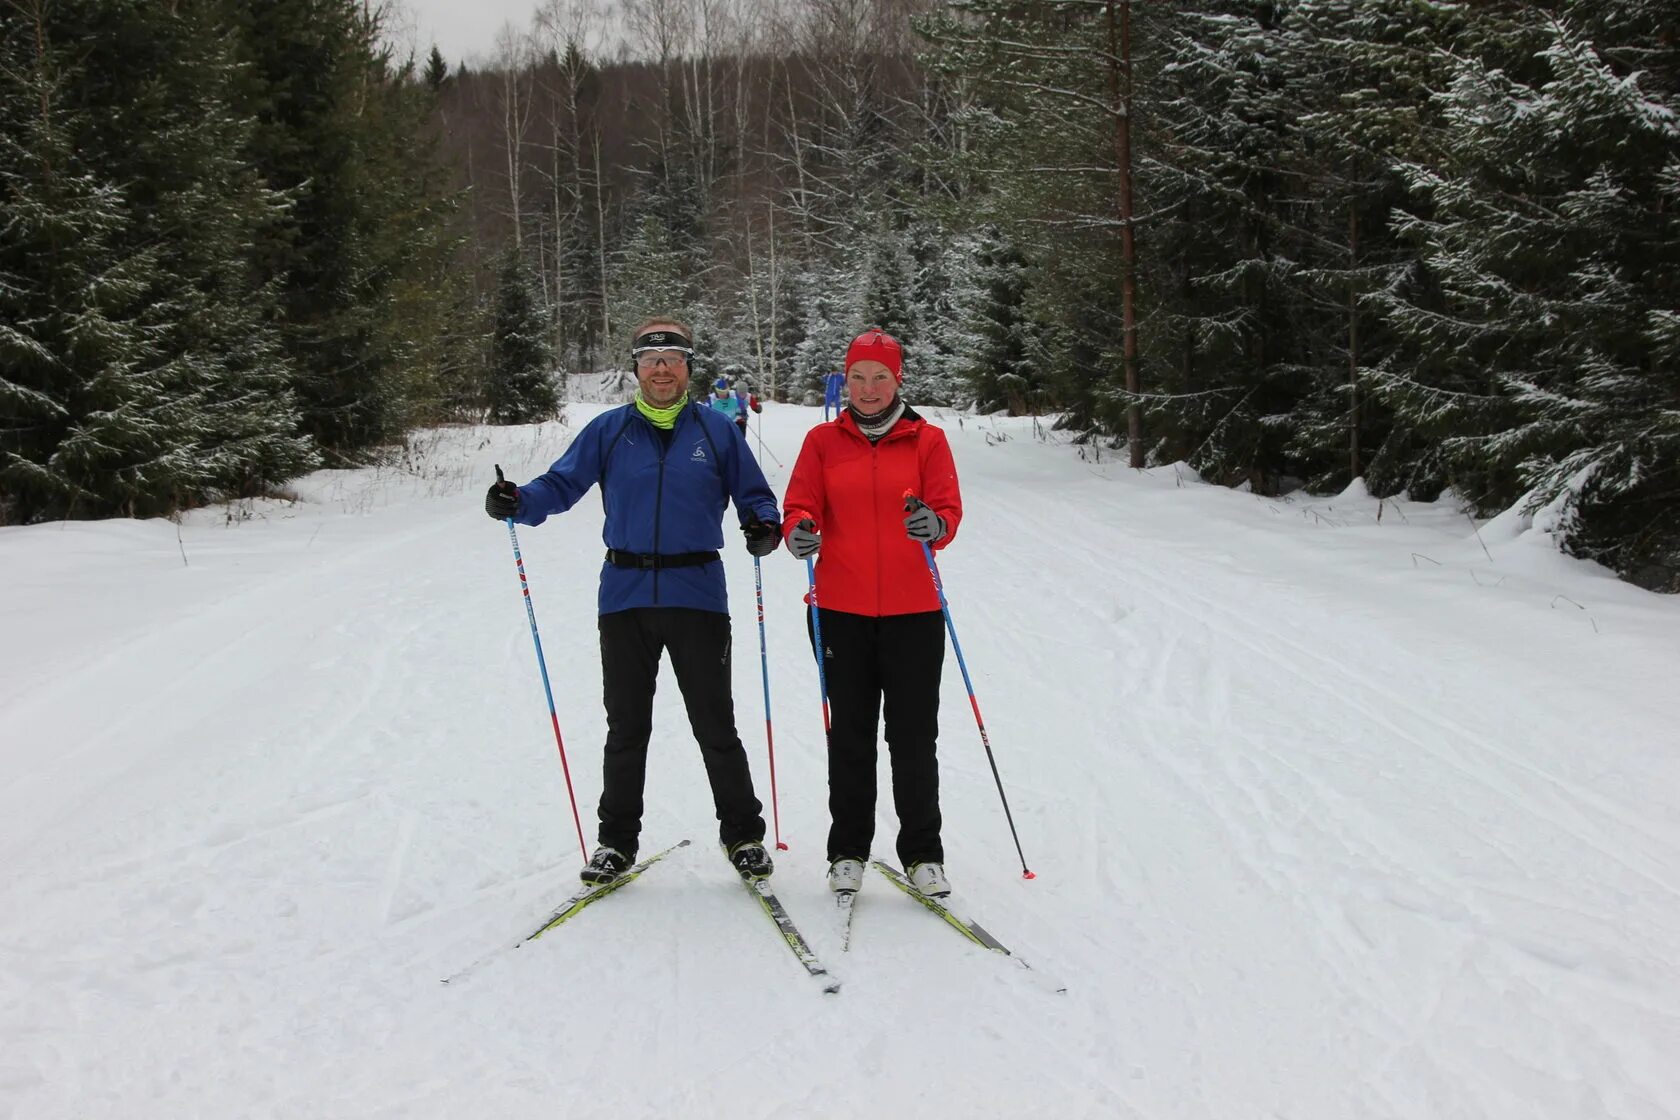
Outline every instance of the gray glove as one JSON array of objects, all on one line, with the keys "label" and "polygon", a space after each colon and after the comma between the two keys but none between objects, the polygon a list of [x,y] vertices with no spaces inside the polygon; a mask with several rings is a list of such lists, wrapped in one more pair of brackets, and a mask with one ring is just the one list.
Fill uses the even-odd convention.
[{"label": "gray glove", "polygon": [[787,540],[789,552],[797,559],[806,559],[812,556],[819,550],[821,542],[820,533],[816,532],[814,522],[807,518],[800,521],[789,535]]},{"label": "gray glove", "polygon": [[912,513],[904,520],[907,536],[912,540],[930,544],[938,541],[947,535],[947,527],[943,519],[928,506],[918,503]]}]

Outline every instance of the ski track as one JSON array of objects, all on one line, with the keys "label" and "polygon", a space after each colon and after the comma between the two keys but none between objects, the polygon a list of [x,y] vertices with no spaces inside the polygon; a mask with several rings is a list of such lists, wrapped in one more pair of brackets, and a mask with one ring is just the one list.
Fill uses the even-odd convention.
[{"label": "ski track", "polygon": [[[1680,849],[1676,605],[1505,545],[1493,565],[1449,511],[1345,500],[1269,501],[1081,461],[1022,422],[947,421],[969,508],[960,536],[939,562],[1034,882],[1024,884],[953,655],[943,689],[941,754],[949,867],[966,909],[1036,970],[970,945],[870,872],[845,954],[822,878],[826,792],[816,685],[800,609],[804,566],[775,556],[763,564],[783,839],[774,888],[843,991],[822,997],[719,853],[703,770],[668,668],[656,694],[643,853],[686,836],[695,842],[571,922],[447,988],[437,978],[522,935],[573,887],[580,855],[505,536],[476,510],[490,462],[528,478],[561,452],[566,430],[459,431],[438,436],[430,478],[327,472],[306,481],[302,506],[232,527],[207,510],[176,530],[154,522],[0,530],[0,624],[19,619],[34,646],[1,654],[0,725],[9,778],[0,801],[0,1117],[698,1117],[964,1116],[1399,1118],[1680,1117]],[[592,833],[603,723],[594,617],[601,509],[596,497],[520,537],[586,833]],[[767,797],[751,562],[728,532],[739,729]],[[788,464],[815,410],[770,407],[766,442]],[[884,761],[877,854],[890,856],[895,825]]]}]

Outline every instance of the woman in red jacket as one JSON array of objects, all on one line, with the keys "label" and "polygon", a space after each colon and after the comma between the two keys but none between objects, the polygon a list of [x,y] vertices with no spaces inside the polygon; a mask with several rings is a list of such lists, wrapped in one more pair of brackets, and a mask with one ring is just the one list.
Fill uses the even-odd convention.
[{"label": "woman in red jacket", "polygon": [[[828,842],[829,886],[837,892],[857,891],[871,848],[875,824],[877,727],[883,707],[898,822],[897,854],[916,889],[935,898],[951,893],[943,868],[936,749],[940,681],[945,647],[943,617],[921,544],[942,550],[953,539],[963,515],[957,477],[946,435],[907,406],[901,398],[902,350],[897,340],[874,327],[850,343],[845,359],[847,406],[836,419],[809,431],[788,482],[783,518],[789,549],[797,559],[818,555],[815,567],[825,672],[832,716],[828,747],[831,826]],[[907,510],[909,494],[926,504]]]}]

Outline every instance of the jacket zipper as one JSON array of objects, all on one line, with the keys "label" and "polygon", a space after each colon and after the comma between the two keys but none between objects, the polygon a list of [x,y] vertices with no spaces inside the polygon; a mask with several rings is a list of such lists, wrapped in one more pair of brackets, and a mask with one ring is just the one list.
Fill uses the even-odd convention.
[{"label": "jacket zipper", "polygon": [[[872,521],[875,541],[877,582],[875,608],[877,613],[882,609],[883,593],[881,541],[879,520],[875,517]],[[879,478],[878,468],[879,464],[878,452],[880,445],[895,437],[894,432],[889,432],[878,441],[871,441],[859,431],[858,436],[864,439],[870,446],[872,478],[870,487],[872,495],[878,490]]]},{"label": "jacket zipper", "polygon": [[[658,439],[655,432],[655,443],[659,445],[658,460],[658,476],[656,486],[656,499],[653,541],[653,553],[656,558],[659,554],[663,482],[666,457],[669,446]],[[653,570],[653,605],[659,605],[659,581],[660,569],[656,566]],[[675,425],[673,425],[671,444],[675,443]],[[677,420],[680,424],[681,415]]]},{"label": "jacket zipper", "polygon": [[[877,585],[874,612],[879,617],[882,608],[883,592],[882,570],[883,564],[879,518],[871,518],[875,538]],[[871,494],[877,493],[879,485],[879,441],[871,442],[872,481],[871,486]]]}]

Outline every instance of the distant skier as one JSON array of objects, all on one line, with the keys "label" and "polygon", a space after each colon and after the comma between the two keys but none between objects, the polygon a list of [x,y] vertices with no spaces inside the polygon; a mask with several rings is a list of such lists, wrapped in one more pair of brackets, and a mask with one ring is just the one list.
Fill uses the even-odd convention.
[{"label": "distant skier", "polygon": [[728,378],[720,376],[713,383],[713,394],[708,402],[711,408],[727,417],[733,422],[738,422],[741,411],[739,400],[731,388]]},{"label": "distant skier", "polygon": [[825,375],[824,406],[824,418],[825,422],[829,421],[831,409],[836,418],[841,408],[846,377],[845,372],[835,372]]},{"label": "distant skier", "polygon": [[[903,349],[895,338],[873,327],[851,342],[844,359],[848,404],[835,420],[814,427],[806,437],[785,491],[783,525],[790,553],[801,560],[821,552],[815,568],[825,671],[832,715],[828,762],[831,827],[828,839],[829,887],[837,892],[857,890],[872,847],[875,820],[878,713],[883,709],[899,828],[896,851],[913,885],[924,894],[940,898],[951,893],[943,865],[936,750],[939,696],[945,641],[942,612],[920,544],[942,549],[951,542],[963,515],[958,480],[946,436],[907,406],[901,397]],[[906,515],[906,493],[926,503]]]},{"label": "distant skier", "polygon": [[743,377],[734,381],[733,390],[738,406],[735,421],[744,438],[748,431],[749,413],[762,413],[763,405],[751,391],[748,383]]},{"label": "distant skier", "polygon": [[639,387],[632,403],[609,410],[588,423],[549,471],[520,488],[507,481],[491,486],[484,505],[489,516],[533,526],[572,507],[596,484],[601,485],[607,553],[600,577],[598,622],[607,723],[597,849],[579,876],[587,883],[609,883],[634,864],[642,821],[644,780],[655,687],[662,653],[667,649],[711,785],[724,850],[741,875],[759,879],[773,872],[763,841],[766,826],[734,720],[731,669],[731,630],[720,549],[725,505],[733,500],[750,554],[767,556],[778,544],[780,517],[773,493],[743,440],[729,439],[724,417],[687,399],[693,332],[677,319],[656,316],[634,330],[631,352]]}]

